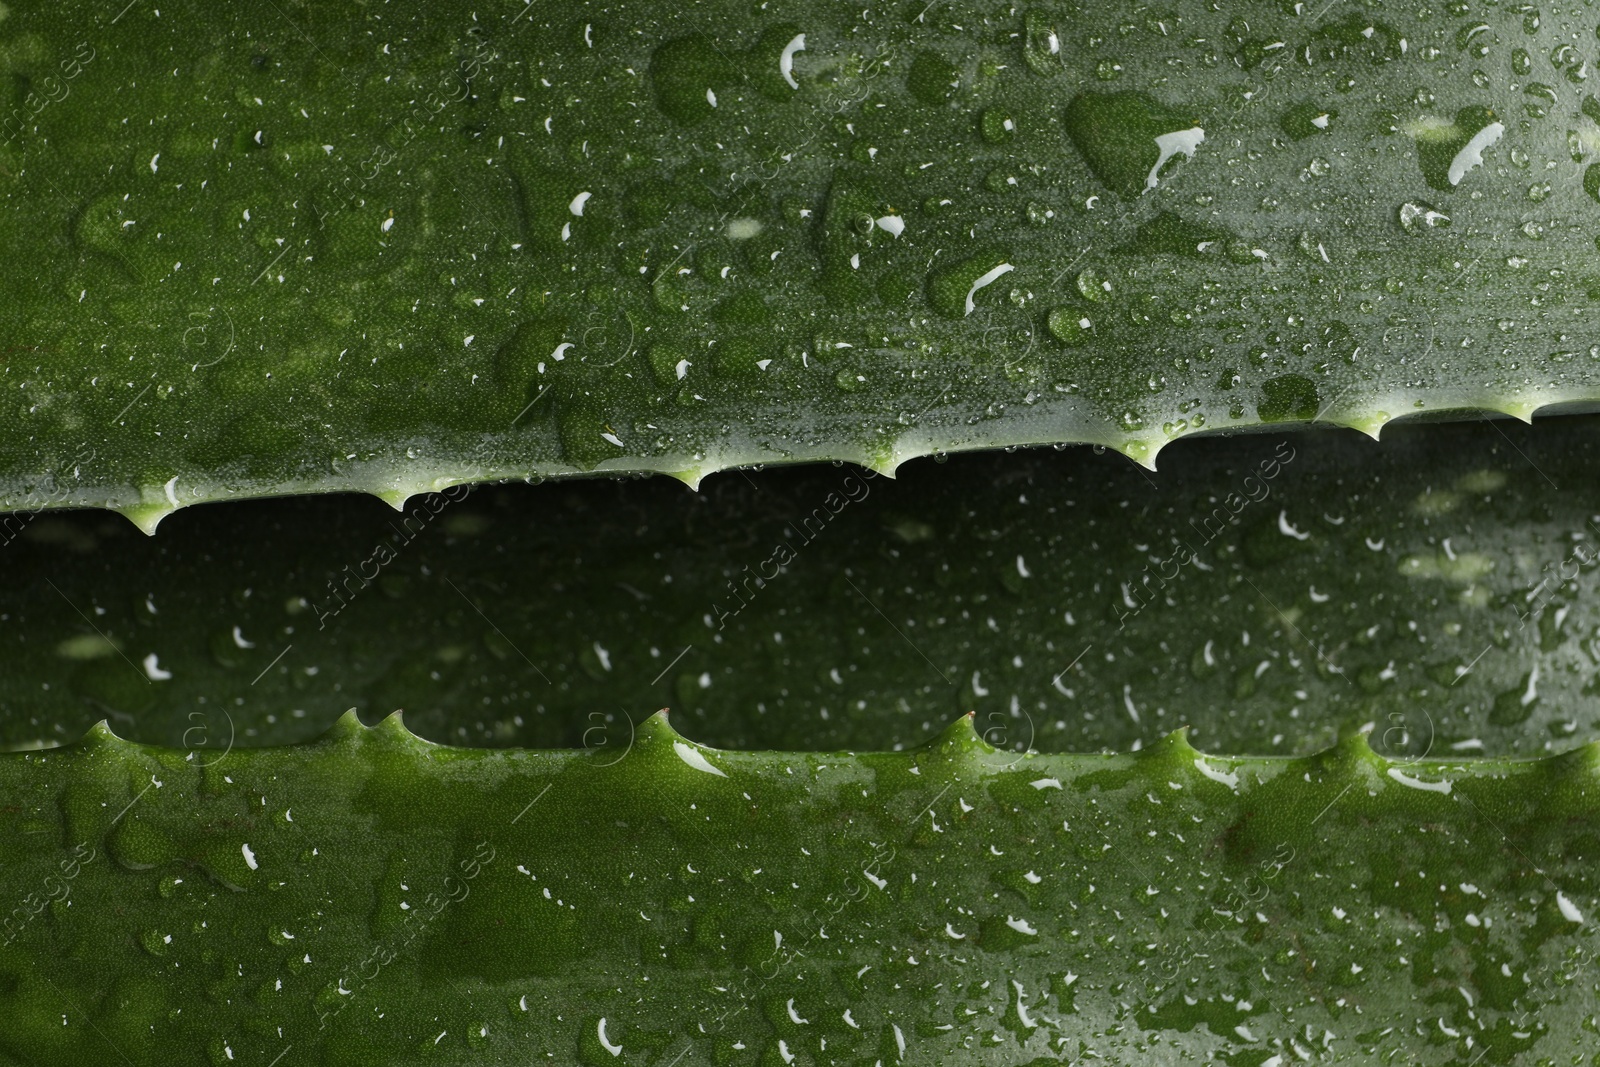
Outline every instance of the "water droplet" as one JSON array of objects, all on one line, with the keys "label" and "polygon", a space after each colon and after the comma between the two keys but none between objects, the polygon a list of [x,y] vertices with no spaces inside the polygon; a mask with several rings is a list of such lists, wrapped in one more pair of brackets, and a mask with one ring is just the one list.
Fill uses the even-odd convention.
[{"label": "water droplet", "polygon": [[1110,282],[1101,278],[1093,268],[1088,268],[1078,273],[1075,280],[1075,284],[1078,291],[1087,301],[1098,302],[1104,300],[1113,290]]},{"label": "water droplet", "polygon": [[1451,223],[1450,217],[1426,202],[1414,201],[1407,201],[1400,206],[1397,213],[1400,226],[1405,232],[1414,236],[1422,235],[1432,229],[1449,227]]},{"label": "water droplet", "polygon": [[993,144],[1007,143],[1014,138],[1016,131],[1016,123],[1004,109],[988,108],[982,114],[980,121],[981,134],[986,141]]},{"label": "water droplet", "polygon": [[1332,263],[1325,243],[1322,238],[1308,231],[1302,231],[1297,241],[1297,246],[1299,250],[1306,258],[1316,262],[1325,263]]},{"label": "water droplet", "polygon": [[1448,190],[1458,186],[1468,172],[1482,163],[1482,153],[1497,142],[1504,133],[1505,127],[1488,107],[1472,106],[1458,110],[1453,122],[1447,124],[1436,121],[1420,124],[1410,131],[1417,142],[1419,163],[1425,179],[1434,188]]},{"label": "water droplet", "polygon": [[1062,43],[1059,33],[1047,14],[1036,9],[1027,11],[1024,17],[1023,53],[1025,61],[1031,70],[1042,75],[1052,74],[1062,69]]},{"label": "water droplet", "polygon": [[1050,334],[1063,344],[1074,347],[1081,346],[1087,342],[1089,332],[1092,328],[1092,321],[1077,310],[1069,307],[1057,307],[1050,312],[1047,318],[1047,328]]},{"label": "water droplet", "polygon": [[651,59],[650,74],[654,87],[657,105],[665,114],[684,125],[694,125],[708,118],[715,111],[715,89],[728,87],[736,82],[738,73],[731,62],[708,35],[698,33],[668,41],[657,49]]},{"label": "water droplet", "polygon": [[1070,138],[1100,182],[1125,197],[1132,198],[1155,186],[1164,171],[1177,156],[1192,157],[1205,136],[1194,116],[1169,107],[1144,92],[1129,91],[1114,93],[1081,93],[1069,103],[1062,118]]},{"label": "water droplet", "polygon": [[[1238,240],[1232,234],[1211,226],[1186,220],[1174,212],[1164,211],[1139,227],[1128,250],[1144,254],[1169,254],[1197,258],[1222,253],[1230,242]],[[1252,258],[1247,254],[1246,261]]]},{"label": "water droplet", "polygon": [[1337,110],[1326,108],[1314,102],[1304,102],[1289,109],[1280,117],[1279,124],[1281,129],[1294,140],[1298,141],[1317,134],[1327,132],[1338,115]]},{"label": "water droplet", "polygon": [[961,262],[933,272],[928,278],[927,295],[929,302],[937,312],[947,317],[957,319],[964,318],[976,309],[975,301],[984,289],[1014,268],[1005,254],[996,249],[978,253]]},{"label": "water droplet", "polygon": [[139,943],[144,950],[151,955],[159,957],[166,955],[167,951],[173,940],[171,935],[155,928],[147,928],[139,934]]}]

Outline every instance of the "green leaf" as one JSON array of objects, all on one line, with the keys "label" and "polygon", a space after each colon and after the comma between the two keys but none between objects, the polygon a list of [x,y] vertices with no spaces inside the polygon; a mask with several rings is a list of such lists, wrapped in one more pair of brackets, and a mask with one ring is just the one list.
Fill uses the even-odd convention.
[{"label": "green leaf", "polygon": [[885,472],[931,452],[1066,441],[1110,446],[1151,467],[1167,442],[1194,432],[1316,419],[1373,433],[1401,415],[1489,410],[1525,417],[1547,405],[1600,399],[1595,350],[1575,325],[1595,311],[1599,106],[1585,90],[1592,19],[1566,10],[1387,11],[1379,18],[1318,4],[1179,4],[1139,14],[1114,4],[990,9],[964,1],[892,12],[809,1],[777,11],[731,2],[416,7],[375,22],[358,3],[258,14],[191,0],[116,11],[77,1],[12,9],[0,29],[0,240],[15,265],[0,281],[0,381],[11,400],[0,425],[0,507],[110,506],[149,530],[175,508],[202,501],[335,490],[372,492],[393,503],[465,481],[664,471],[690,482],[729,466],[841,458]]},{"label": "green leaf", "polygon": [[0,961],[0,1054],[19,1064],[200,1064],[296,1062],[391,1064],[876,1062],[1133,1062],[1162,1050],[1255,1064],[1304,1054],[1328,1063],[1565,1061],[1591,1045],[1600,752],[1591,746],[1536,762],[1387,762],[1356,735],[1303,760],[1231,759],[1197,753],[1179,731],[1138,756],[1015,756],[984,745],[965,716],[925,748],[896,754],[734,753],[699,747],[653,716],[622,753],[499,752],[431,747],[390,719],[369,731],[348,717],[316,744],[232,753],[217,763],[120,741],[103,728],[65,750],[3,758],[0,895],[13,902]]}]

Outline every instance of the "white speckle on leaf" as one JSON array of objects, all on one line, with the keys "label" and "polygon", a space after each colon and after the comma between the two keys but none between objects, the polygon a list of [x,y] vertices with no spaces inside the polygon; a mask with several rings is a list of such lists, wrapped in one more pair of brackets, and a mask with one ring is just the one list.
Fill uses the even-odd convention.
[{"label": "white speckle on leaf", "polygon": [[1390,778],[1407,787],[1420,790],[1447,794],[1451,792],[1451,783],[1447,780],[1432,782],[1411,777],[1405,774],[1397,768],[1390,768],[1387,773]]},{"label": "white speckle on leaf", "polygon": [[1146,176],[1145,191],[1156,187],[1161,170],[1172,157],[1180,152],[1189,158],[1193,157],[1199,145],[1204,141],[1205,131],[1198,126],[1189,129],[1171,132],[1157,136],[1155,140],[1159,152],[1158,159]]},{"label": "white speckle on leaf", "polygon": [[1237,790],[1239,779],[1238,774],[1216,770],[1210,766],[1203,757],[1197,757],[1194,762],[1196,767],[1205,777],[1225,785],[1232,790]]},{"label": "white speckle on leaf", "polygon": [[692,768],[721,777],[727,777],[725,772],[711,764],[702,753],[692,746],[682,741],[674,741],[673,746],[676,753],[683,762]]},{"label": "white speckle on leaf", "polygon": [[806,46],[805,34],[798,34],[787,43],[779,57],[779,65],[781,74],[791,89],[799,89],[799,84],[793,74],[793,61],[795,53],[805,50]]},{"label": "white speckle on leaf", "polygon": [[614,1057],[620,1056],[624,1047],[620,1044],[614,1044],[607,1038],[606,1027],[607,1019],[601,1016],[597,1025],[597,1035],[602,1047]]},{"label": "white speckle on leaf", "polygon": [[1483,151],[1496,143],[1505,132],[1505,125],[1499,122],[1492,122],[1481,129],[1457,152],[1448,169],[1447,177],[1451,186],[1458,185],[1467,172],[1481,164]]},{"label": "white speckle on leaf", "polygon": [[1015,269],[1011,263],[1002,263],[979,277],[968,290],[965,300],[965,315],[970,315],[975,309],[974,297],[976,293],[1007,273]]}]

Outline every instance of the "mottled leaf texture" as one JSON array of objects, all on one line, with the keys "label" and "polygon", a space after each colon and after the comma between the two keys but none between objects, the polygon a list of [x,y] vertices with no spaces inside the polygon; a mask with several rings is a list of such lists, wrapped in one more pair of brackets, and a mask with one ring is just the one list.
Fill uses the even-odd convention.
[{"label": "mottled leaf texture", "polygon": [[1164,443],[1189,433],[1317,419],[1374,433],[1398,416],[1479,409],[1515,414],[1600,399],[1595,337],[1600,131],[1591,80],[1597,15],[1581,7],[1456,4],[1445,8],[1251,2],[1212,5],[740,2],[387,5],[341,3],[104,5],[12,3],[0,25],[0,239],[11,265],[0,282],[0,505],[114,507],[150,530],[170,510],[199,501],[324,490],[372,491],[393,503],[460,482],[596,472],[669,472],[691,483],[724,467],[838,457],[885,471],[930,452],[1049,442],[1100,443],[1152,466]]},{"label": "mottled leaf texture", "polygon": [[208,764],[193,753],[133,746],[101,728],[61,751],[4,757],[3,887],[12,908],[0,957],[0,1055],[17,1064],[386,1064],[756,1064],[1587,1063],[1594,1050],[1596,869],[1600,815],[1595,746],[1529,762],[1389,761],[1357,734],[1304,759],[1228,759],[1201,754],[1178,731],[1138,755],[1014,755],[984,745],[965,716],[925,747],[901,753],[734,753],[697,746],[654,715],[611,753],[437,748],[412,736],[395,717],[370,730],[348,717],[310,745],[230,753]]}]

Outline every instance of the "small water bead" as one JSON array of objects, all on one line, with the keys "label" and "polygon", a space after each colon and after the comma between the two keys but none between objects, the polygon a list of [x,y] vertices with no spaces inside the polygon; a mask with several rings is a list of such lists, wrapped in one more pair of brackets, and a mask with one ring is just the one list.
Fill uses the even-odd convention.
[{"label": "small water bead", "polygon": [[1306,102],[1289,109],[1279,118],[1279,126],[1290,138],[1297,141],[1329,131],[1338,115],[1336,110],[1324,107],[1314,102]]},{"label": "small water bead", "polygon": [[1331,163],[1328,159],[1321,157],[1313,157],[1302,172],[1301,180],[1307,180],[1312,177],[1322,177],[1331,172]]},{"label": "small water bead", "polygon": [[1090,319],[1084,316],[1078,310],[1068,307],[1057,307],[1050,312],[1047,318],[1047,328],[1051,335],[1065,345],[1076,347],[1085,344],[1093,325]]},{"label": "small water bead", "polygon": [[1024,18],[1024,30],[1023,53],[1025,61],[1031,70],[1040,75],[1050,75],[1062,69],[1062,41],[1056,27],[1044,12],[1034,9],[1028,11]]},{"label": "small water bead", "polygon": [[1476,22],[1463,25],[1454,36],[1457,48],[1472,56],[1482,58],[1488,54],[1488,39],[1492,36],[1490,26],[1486,23]]},{"label": "small water bead", "polygon": [[1017,188],[1019,184],[1018,178],[1008,170],[998,168],[989,172],[985,179],[984,185],[990,192],[1001,193]]},{"label": "small water bead", "polygon": [[1076,287],[1079,293],[1086,299],[1093,302],[1103,301],[1112,291],[1112,286],[1109,280],[1102,279],[1093,269],[1089,268],[1079,272],[1075,280]]},{"label": "small water bead", "polygon": [[1007,112],[1001,109],[989,108],[983,112],[980,121],[980,131],[984,139],[991,144],[1001,144],[1011,141],[1016,133],[1017,127],[1015,122]]},{"label": "small water bead", "polygon": [[1448,228],[1451,224],[1450,216],[1425,202],[1415,201],[1407,201],[1400,206],[1397,213],[1400,226],[1407,233],[1414,236],[1422,235],[1433,229]]}]

